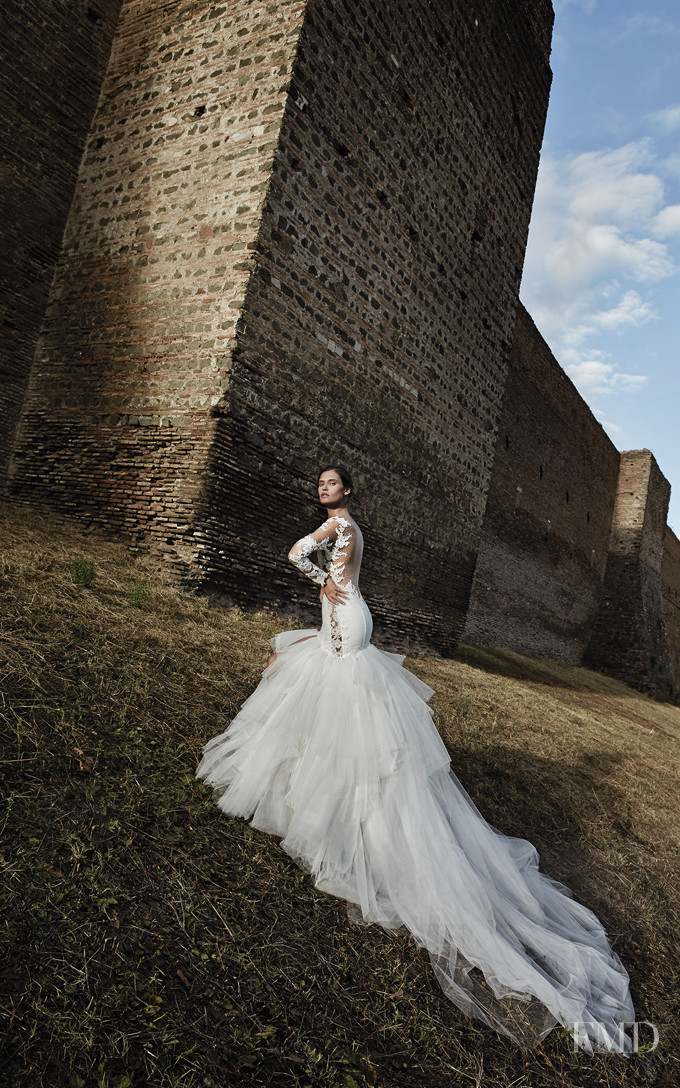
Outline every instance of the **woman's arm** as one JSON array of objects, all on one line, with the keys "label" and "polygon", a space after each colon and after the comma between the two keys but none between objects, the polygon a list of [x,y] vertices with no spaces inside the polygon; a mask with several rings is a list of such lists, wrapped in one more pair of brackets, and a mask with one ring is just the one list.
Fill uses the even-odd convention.
[{"label": "woman's arm", "polygon": [[306,576],[323,586],[329,577],[329,573],[311,561],[308,557],[311,553],[318,550],[321,546],[335,541],[337,533],[336,519],[332,518],[322,524],[318,529],[298,540],[293,546],[288,554],[288,559]]},{"label": "woman's arm", "polygon": [[308,556],[322,546],[336,541],[338,533],[338,517],[333,517],[326,520],[318,529],[297,541],[290,550],[288,558],[301,572],[321,586],[320,599],[327,595],[330,602],[334,604],[341,603],[348,596],[347,591],[335,584],[329,573],[310,560]]}]

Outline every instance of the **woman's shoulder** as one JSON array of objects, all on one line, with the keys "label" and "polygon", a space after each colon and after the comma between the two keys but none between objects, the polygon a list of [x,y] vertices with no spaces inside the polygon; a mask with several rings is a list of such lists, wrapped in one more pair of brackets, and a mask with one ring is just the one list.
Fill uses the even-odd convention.
[{"label": "woman's shoulder", "polygon": [[323,523],[322,527],[328,529],[346,529],[350,528],[358,530],[358,525],[351,519],[338,515],[333,515]]},{"label": "woman's shoulder", "polygon": [[342,546],[351,546],[355,540],[363,540],[360,528],[354,520],[340,515],[335,515],[325,521],[323,526],[324,532],[331,534],[335,541]]}]

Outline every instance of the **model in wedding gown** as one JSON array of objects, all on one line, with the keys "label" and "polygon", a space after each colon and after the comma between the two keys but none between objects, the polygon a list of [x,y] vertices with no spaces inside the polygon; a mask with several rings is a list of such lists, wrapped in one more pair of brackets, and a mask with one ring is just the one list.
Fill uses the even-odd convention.
[{"label": "model in wedding gown", "polygon": [[251,826],[281,837],[280,846],[310,875],[319,889],[347,900],[350,919],[359,924],[377,923],[387,929],[408,928],[419,946],[426,947],[442,990],[462,1010],[525,1046],[535,1046],[558,1022],[573,1034],[575,1046],[587,1052],[632,1053],[632,1044],[624,1028],[635,1020],[627,973],[594,912],[574,900],[568,888],[539,871],[537,852],[528,840],[504,835],[487,823],[451,769],[450,756],[434,724],[428,702],[434,691],[403,666],[404,656],[380,650],[371,643],[372,617],[358,585],[363,543],[360,528],[346,508],[352,482],[344,469],[330,468],[320,474],[317,491],[329,517],[317,530],[295,542],[288,558],[321,587],[322,628],[280,632],[271,641],[273,652],[259,684],[226,730],[206,743],[196,775],[213,786],[216,803],[226,814],[248,818]]}]

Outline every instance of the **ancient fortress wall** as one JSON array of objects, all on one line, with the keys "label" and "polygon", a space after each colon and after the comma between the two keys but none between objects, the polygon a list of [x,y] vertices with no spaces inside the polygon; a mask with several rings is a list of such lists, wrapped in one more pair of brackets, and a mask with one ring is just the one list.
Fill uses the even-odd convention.
[{"label": "ancient fortress wall", "polygon": [[519,308],[480,546],[464,636],[468,641],[496,644],[553,657],[569,663],[582,663],[601,598],[619,470],[619,454],[553,355],[524,308]]},{"label": "ancient fortress wall", "polygon": [[33,359],[40,326],[83,151],[109,55],[121,0],[98,0],[92,4],[67,0],[15,0],[4,4],[0,24],[0,150],[0,486],[3,482]]},{"label": "ancient fortress wall", "polygon": [[215,587],[243,601],[313,599],[284,561],[289,544],[319,516],[313,498],[315,469],[329,459],[350,462],[363,498],[357,507],[366,535],[365,589],[386,634],[451,648],[462,631],[486,498],[550,82],[548,59],[552,13],[549,2],[480,0],[476,6],[432,0],[281,0],[275,3],[124,0],[114,46],[75,190],[10,471],[11,497],[86,517],[91,524],[149,542],[185,582]]},{"label": "ancient fortress wall", "polygon": [[481,540],[463,638],[471,642],[504,646],[575,664],[588,664],[627,681],[645,692],[663,698],[676,698],[680,690],[680,543],[666,524],[670,487],[648,449],[619,454],[566,374],[562,371],[526,311],[519,306]]},{"label": "ancient fortress wall", "polygon": [[[664,604],[663,579],[662,571],[670,486],[649,450],[622,452],[602,602],[592,633],[586,657],[588,663],[623,679],[633,679],[637,686],[654,694],[673,696],[679,687],[678,676],[673,674],[671,646]],[[673,552],[667,551],[666,576],[670,584],[676,583],[677,573],[671,569]]]},{"label": "ancient fortress wall", "polygon": [[672,530],[666,525],[664,537],[661,576],[665,624],[667,633],[671,670],[674,688],[680,691],[680,542]]},{"label": "ancient fortress wall", "polygon": [[381,630],[443,647],[452,646],[462,631],[493,454],[494,431],[501,400],[549,81],[543,48],[522,5],[489,3],[475,7],[417,1],[362,4],[349,0],[335,5],[308,3],[258,242],[256,267],[247,290],[229,390],[217,409],[219,424],[211,455],[209,488],[198,519],[206,546],[206,569],[213,582],[257,600],[280,578],[282,594],[309,597],[309,591],[280,563],[288,542],[317,519],[310,485],[320,461],[349,461],[360,490],[356,511],[365,530],[364,589]]},{"label": "ancient fortress wall", "polygon": [[0,485],[13,501],[65,513],[152,550],[173,579],[245,604],[276,603],[318,615],[317,593],[285,561],[289,545],[322,517],[315,500],[315,471],[327,462],[349,464],[359,491],[353,508],[366,534],[362,586],[381,634],[394,644],[452,649],[460,635],[598,667],[664,699],[680,692],[680,544],[666,524],[669,487],[648,449],[618,454],[518,303],[518,291],[549,88],[552,11],[548,0],[481,0],[473,7],[453,0],[122,0],[99,0],[96,5],[21,1],[6,14],[11,57],[3,102],[16,115],[5,139],[2,288],[5,300]]},{"label": "ancient fortress wall", "polygon": [[228,386],[236,327],[248,281],[303,12],[300,3],[254,4],[246,0],[225,5],[159,0],[126,0],[79,174],[37,352],[11,470],[10,494],[88,518],[93,525],[141,539],[152,533],[157,550],[171,562],[196,557],[192,529],[197,495],[204,486],[205,463],[215,427],[212,409]]}]

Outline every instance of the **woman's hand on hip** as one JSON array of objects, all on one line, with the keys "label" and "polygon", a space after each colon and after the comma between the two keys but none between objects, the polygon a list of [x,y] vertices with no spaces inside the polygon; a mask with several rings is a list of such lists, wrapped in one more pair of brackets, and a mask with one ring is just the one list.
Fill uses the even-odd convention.
[{"label": "woman's hand on hip", "polygon": [[326,595],[330,603],[335,604],[343,603],[348,596],[347,590],[335,584],[330,576],[329,576],[321,589],[320,596],[321,602]]}]

